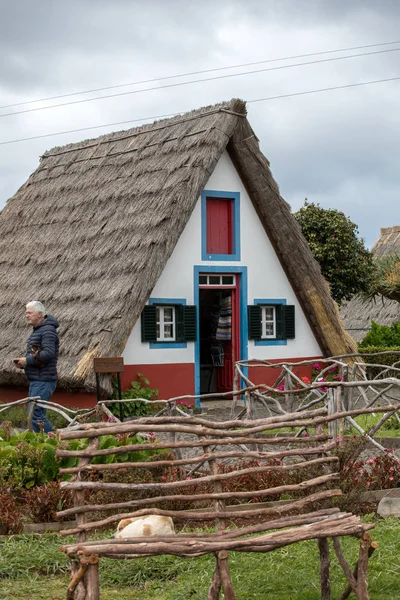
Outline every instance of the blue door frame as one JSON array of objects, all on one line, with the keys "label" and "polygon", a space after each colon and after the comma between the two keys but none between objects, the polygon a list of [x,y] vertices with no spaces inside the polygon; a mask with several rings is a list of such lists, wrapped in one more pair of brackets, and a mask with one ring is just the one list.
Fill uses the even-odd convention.
[{"label": "blue door frame", "polygon": [[[240,360],[246,360],[248,357],[248,333],[247,310],[248,299],[247,280],[247,267],[223,266],[207,266],[194,266],[194,303],[197,308],[197,332],[200,333],[200,317],[199,294],[199,273],[227,273],[240,275],[240,285],[239,294],[240,314],[239,318],[240,326]],[[195,395],[200,395],[200,338],[198,334],[195,344],[195,362],[194,366],[195,378]],[[196,398],[196,407],[200,408],[201,404],[200,399]],[[243,369],[244,375],[247,375],[248,368]]]}]

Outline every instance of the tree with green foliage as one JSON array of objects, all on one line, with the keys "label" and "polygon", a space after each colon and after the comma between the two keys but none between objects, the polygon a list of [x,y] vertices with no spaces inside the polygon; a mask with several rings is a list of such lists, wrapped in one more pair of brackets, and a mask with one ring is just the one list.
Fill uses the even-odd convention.
[{"label": "tree with green foliage", "polygon": [[358,293],[368,293],[373,271],[372,253],[365,247],[363,239],[358,237],[358,227],[341,211],[334,209],[324,209],[318,204],[308,203],[307,198],[303,207],[294,215],[301,227],[304,235],[314,255],[321,267],[322,274],[330,285],[332,296],[339,305],[343,300],[348,300]]}]

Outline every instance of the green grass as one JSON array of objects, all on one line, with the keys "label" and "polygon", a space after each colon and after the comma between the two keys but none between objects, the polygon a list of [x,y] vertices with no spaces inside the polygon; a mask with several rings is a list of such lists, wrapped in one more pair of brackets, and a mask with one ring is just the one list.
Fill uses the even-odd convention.
[{"label": "green grass", "polygon": [[[126,561],[101,560],[101,580],[102,600],[204,600],[212,576],[214,559],[210,556],[193,559],[182,559],[175,557],[164,556]],[[316,600],[320,599],[319,586],[319,563],[316,542],[311,541],[297,544],[265,554],[251,554],[231,553],[229,560],[232,579],[238,600],[246,599],[253,600]],[[60,600],[65,597],[68,580],[68,560],[59,550],[59,545],[68,541],[54,534],[44,536],[32,535],[17,536],[0,540],[0,600]],[[400,597],[400,521],[396,519],[378,520],[372,535],[379,545],[370,561],[368,580],[371,600],[394,600]],[[346,584],[341,570],[332,554],[332,598],[338,597]],[[343,540],[344,552],[352,565],[356,561],[357,541],[351,538]]]},{"label": "green grass", "polygon": [[[389,421],[380,428],[374,437],[400,437],[400,423],[399,425],[393,416]],[[369,429],[375,425],[381,418],[383,413],[378,413],[376,414],[370,413],[355,417],[355,421],[362,427],[364,431],[368,433]],[[295,436],[299,429],[298,427],[294,428],[283,427],[281,428],[266,430],[264,433],[271,435],[275,435],[284,433],[288,436]],[[361,436],[360,432],[351,425],[349,430],[345,430],[345,436],[354,436],[352,435]],[[329,433],[327,425],[324,429],[325,433]],[[313,429],[311,429],[309,433],[313,433]]]},{"label": "green grass", "polygon": [[[374,437],[400,437],[400,426],[394,416],[390,418],[377,432]],[[372,427],[380,420],[384,413],[379,413],[375,414],[371,413],[356,417],[356,422],[367,432]],[[360,435],[360,433],[353,428],[351,428],[351,434],[355,434]]]},{"label": "green grass", "polygon": [[[10,421],[14,427],[25,429],[27,428],[27,405],[23,406],[13,406],[7,409],[0,412],[0,423],[4,421]],[[48,408],[47,412],[47,416],[55,429],[59,428],[63,428],[67,426],[67,421],[63,416],[56,412]]]}]

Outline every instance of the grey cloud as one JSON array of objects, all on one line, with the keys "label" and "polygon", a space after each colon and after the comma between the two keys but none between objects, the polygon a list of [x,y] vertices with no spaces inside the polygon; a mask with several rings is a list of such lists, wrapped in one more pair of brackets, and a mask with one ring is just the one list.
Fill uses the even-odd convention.
[{"label": "grey cloud", "polygon": [[[262,59],[396,39],[400,12],[400,2],[392,0],[245,0],[112,0],[70,0],[66,2],[19,0],[0,0],[0,51],[4,60],[0,70],[0,93],[5,99],[1,104],[141,79]],[[400,224],[398,189],[399,126],[397,105],[398,83],[375,87],[249,105],[249,116],[284,196],[296,210],[305,198],[348,212],[370,244],[378,236],[380,226]],[[188,110],[236,96],[251,99],[398,75],[399,54],[384,55],[201,84],[29,114],[0,120],[0,141],[99,124]],[[0,147],[0,208],[37,166],[39,155],[53,146],[100,135],[104,131],[95,129],[65,136]]]}]

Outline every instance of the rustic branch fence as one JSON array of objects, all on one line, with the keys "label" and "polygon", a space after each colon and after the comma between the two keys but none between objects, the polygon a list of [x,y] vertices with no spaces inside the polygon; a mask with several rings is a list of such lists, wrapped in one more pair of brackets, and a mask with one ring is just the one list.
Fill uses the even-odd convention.
[{"label": "rustic branch fence", "polygon": [[[60,441],[87,439],[87,447],[80,450],[58,449],[57,456],[78,459],[78,465],[61,471],[73,477],[62,486],[73,492],[74,506],[59,513],[60,519],[75,515],[77,525],[61,533],[76,535],[76,542],[62,547],[71,560],[72,570],[67,596],[68,600],[99,600],[99,560],[102,556],[119,559],[168,554],[191,558],[211,553],[215,555],[215,568],[207,600],[218,600],[222,589],[226,600],[234,600],[235,596],[229,572],[228,551],[265,552],[304,540],[317,539],[320,559],[321,599],[331,599],[328,538],[332,538],[334,551],[349,584],[339,598],[347,598],[352,591],[359,600],[369,600],[366,574],[369,557],[376,546],[371,540],[369,532],[373,525],[361,523],[359,517],[335,507],[331,501],[342,494],[338,486],[338,459],[331,450],[343,439],[346,425],[351,425],[366,434],[355,420],[357,416],[373,413],[383,415],[368,433],[370,439],[381,451],[385,449],[372,438],[387,419],[399,412],[400,380],[390,375],[385,365],[373,380],[367,380],[365,364],[352,355],[320,360],[324,365],[318,381],[311,383],[297,374],[299,367],[310,367],[311,361],[274,364],[264,361],[239,361],[235,367],[234,389],[231,393],[200,396],[200,400],[223,398],[231,400],[231,420],[220,421],[189,414],[180,408],[178,401],[197,398],[190,396],[155,401],[141,400],[161,408],[156,416],[137,418],[121,423],[109,410],[110,401],[101,402],[94,409],[75,411],[48,402],[41,405],[63,414],[69,425],[58,431]],[[170,516],[180,531],[174,536],[88,541],[86,537],[104,527],[114,527],[121,519],[142,517],[149,514]],[[104,480],[105,473],[121,469],[133,471],[175,469],[179,476],[174,482],[160,479],[149,482],[125,483]],[[123,446],[99,449],[102,436],[145,434],[151,433],[157,438],[150,443],[127,443]],[[342,552],[339,539],[344,535],[359,538],[359,556],[355,569],[351,569]],[[170,452],[170,457],[157,456],[149,461],[139,458],[130,462],[108,462],[110,456],[129,452],[139,453],[150,448],[155,452]],[[277,369],[277,377],[272,385],[254,384],[247,376],[248,366],[259,369]],[[123,500],[105,501],[107,491],[128,494]],[[283,494],[291,499],[287,503],[270,505],[264,501],[278,498]],[[335,381],[322,381],[334,366],[337,376]],[[204,526],[202,533],[193,533],[189,528],[195,524]],[[283,478],[290,471],[293,483],[286,484]],[[18,403],[38,402],[37,398],[25,398]],[[397,375],[400,369],[395,365],[389,369]],[[104,422],[84,423],[94,417]],[[269,415],[259,419],[260,408]]]},{"label": "rustic branch fence", "polygon": [[[301,368],[311,368],[316,360],[308,360],[292,363],[284,362],[274,363],[264,360],[251,359],[236,362],[233,388],[232,392],[180,396],[166,400],[160,399],[153,401],[141,398],[101,401],[94,408],[76,410],[65,407],[53,402],[41,402],[39,397],[21,399],[15,402],[0,405],[0,413],[14,406],[29,404],[28,421],[28,428],[32,429],[32,417],[34,404],[58,413],[64,417],[69,428],[93,418],[120,421],[109,409],[110,405],[133,402],[140,402],[154,407],[154,416],[173,415],[188,415],[180,406],[181,401],[195,401],[201,404],[211,400],[231,400],[231,419],[254,418],[258,415],[260,406],[266,411],[268,416],[283,414],[293,411],[302,412],[318,405],[328,407],[329,414],[358,407],[371,408],[388,405],[400,402],[400,352],[376,352],[377,357],[389,354],[399,355],[399,361],[390,366],[377,363],[366,365],[362,358],[370,355],[350,354],[317,360],[322,367],[317,381],[307,383],[295,373]],[[398,411],[387,411],[369,433],[361,428],[349,414],[344,418],[344,422],[331,421],[330,432],[334,437],[343,437],[344,428],[354,427],[381,451],[385,449],[372,438],[392,415],[400,422]],[[245,374],[249,367],[277,372],[273,385],[256,384]],[[326,376],[335,369],[337,380],[325,382]],[[368,379],[366,370],[373,368],[376,374],[373,379]],[[245,399],[245,407],[240,407],[239,401]]]},{"label": "rustic branch fence", "polygon": [[[58,516],[64,518],[75,514],[77,526],[60,533],[77,535],[77,543],[64,545],[63,549],[72,560],[72,574],[68,598],[88,598],[97,600],[99,592],[98,560],[102,556],[121,559],[168,554],[189,558],[211,553],[215,555],[215,569],[208,596],[208,600],[217,600],[222,589],[226,599],[234,600],[235,596],[229,572],[228,551],[265,552],[300,541],[317,539],[321,562],[321,591],[323,600],[330,598],[328,537],[335,539],[334,550],[346,576],[351,590],[359,600],[367,600],[366,571],[368,557],[374,549],[368,531],[373,525],[362,524],[359,517],[328,504],[342,493],[336,486],[339,476],[337,470],[338,458],[331,452],[337,443],[323,429],[325,425],[349,416],[356,416],[372,410],[363,408],[329,414],[327,407],[258,419],[237,419],[219,422],[189,415],[141,418],[123,423],[94,423],[77,425],[58,432],[61,441],[89,439],[87,448],[80,450],[58,449],[58,457],[78,458],[78,465],[61,470],[73,478],[62,486],[74,493],[75,507],[60,512]],[[183,531],[167,538],[157,537],[87,541],[87,535],[103,527],[115,526],[121,519],[136,518],[151,514],[170,516]],[[150,445],[153,450],[172,452],[173,458],[146,461],[94,464],[95,458],[148,449],[149,444],[129,444],[119,447],[100,449],[100,437],[107,435],[145,434],[151,432],[156,435],[156,442]],[[159,480],[145,483],[117,483],[91,479],[92,474],[103,474],[110,470],[145,469],[153,470],[163,468],[178,468],[181,475],[176,481]],[[354,573],[344,558],[339,541],[340,536],[352,536],[360,539],[358,566]],[[127,493],[129,498],[118,502],[104,501],[106,491]],[[263,501],[279,497],[283,493],[293,498],[288,503],[270,506]],[[297,483],[281,485],[279,477],[289,472],[297,474]],[[311,433],[306,437],[288,433],[288,429],[306,427]],[[196,523],[205,526],[204,533],[185,533],[185,529]],[[399,406],[376,407],[376,412],[395,411]],[[233,486],[247,476],[246,490],[241,485]],[[244,458],[254,460],[251,466],[240,464]],[[185,502],[190,508],[176,508],[177,502]],[[278,430],[285,432],[280,436],[267,434]],[[96,500],[99,491],[103,494],[103,502]]]}]

